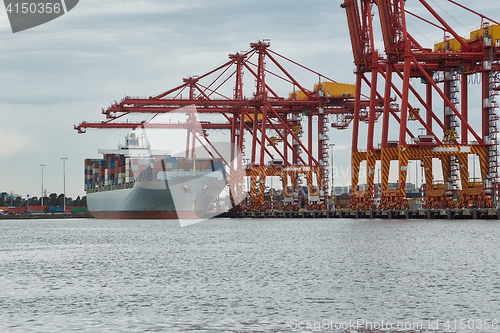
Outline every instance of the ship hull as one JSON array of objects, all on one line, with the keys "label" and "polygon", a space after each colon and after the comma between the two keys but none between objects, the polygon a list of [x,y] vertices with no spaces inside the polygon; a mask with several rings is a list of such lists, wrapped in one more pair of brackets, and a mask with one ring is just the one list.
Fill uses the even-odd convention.
[{"label": "ship hull", "polygon": [[89,211],[95,218],[104,219],[179,219],[202,218],[217,215],[210,209],[227,183],[220,173],[216,172],[211,175],[206,175],[199,177],[177,177],[173,179],[136,182],[132,188],[121,188],[87,193],[87,202]]}]

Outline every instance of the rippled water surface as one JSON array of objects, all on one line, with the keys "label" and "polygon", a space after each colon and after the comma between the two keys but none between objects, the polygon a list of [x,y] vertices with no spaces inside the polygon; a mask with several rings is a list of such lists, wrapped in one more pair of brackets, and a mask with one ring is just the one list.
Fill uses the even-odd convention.
[{"label": "rippled water surface", "polygon": [[[175,221],[128,221],[83,219],[79,220],[0,220],[0,332],[66,332],[73,331],[106,332],[373,332],[385,331],[382,322],[405,325],[400,331],[411,332],[410,325],[422,324],[422,331],[465,332],[500,332],[500,223],[496,221],[418,221],[270,219],[266,220],[214,219],[183,228]],[[389,331],[399,331],[392,326]]]}]

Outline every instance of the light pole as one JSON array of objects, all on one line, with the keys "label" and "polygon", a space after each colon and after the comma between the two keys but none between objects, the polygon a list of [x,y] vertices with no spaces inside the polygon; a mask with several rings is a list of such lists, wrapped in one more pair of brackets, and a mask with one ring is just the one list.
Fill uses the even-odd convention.
[{"label": "light pole", "polygon": [[64,157],[60,159],[63,161],[63,214],[67,213],[66,212],[66,204],[65,187],[65,161],[68,159]]},{"label": "light pole", "polygon": [[330,149],[331,175],[331,189],[330,193],[331,199],[330,198],[331,206],[332,206],[334,202],[334,167],[333,163],[334,161],[333,152],[333,148],[335,145],[336,144],[333,143],[329,144]]},{"label": "light pole", "polygon": [[45,164],[40,164],[42,172],[41,176],[42,175],[41,181],[42,179],[42,187],[41,202],[41,206],[43,206],[44,192],[43,176],[43,169],[45,166]]}]

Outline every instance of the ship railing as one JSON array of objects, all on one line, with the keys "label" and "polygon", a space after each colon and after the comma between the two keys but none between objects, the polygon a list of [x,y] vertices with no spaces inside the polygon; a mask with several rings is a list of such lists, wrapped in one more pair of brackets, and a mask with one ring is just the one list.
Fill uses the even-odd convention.
[{"label": "ship railing", "polygon": [[106,185],[97,187],[90,189],[87,190],[87,193],[91,193],[107,191],[115,190],[120,189],[124,189],[133,188],[135,182],[133,181],[129,182],[127,182],[116,185]]}]

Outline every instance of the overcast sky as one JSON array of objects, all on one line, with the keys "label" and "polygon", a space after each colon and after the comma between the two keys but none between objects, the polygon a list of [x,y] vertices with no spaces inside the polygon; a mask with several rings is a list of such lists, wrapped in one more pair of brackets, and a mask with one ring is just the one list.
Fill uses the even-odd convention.
[{"label": "overcast sky", "polygon": [[[100,111],[126,95],[147,96],[162,92],[182,83],[182,78],[205,73],[225,61],[228,54],[248,49],[248,43],[269,37],[273,50],[297,61],[338,81],[354,83],[351,47],[344,10],[340,8],[341,1],[312,0],[302,1],[242,0],[238,1],[208,0],[171,1],[167,0],[82,0],[73,10],[60,18],[35,28],[13,34],[5,10],[0,9],[0,113],[1,117],[0,128],[0,191],[12,191],[21,195],[41,196],[41,164],[45,164],[44,173],[45,187],[48,193],[63,193],[63,170],[61,157],[66,157],[66,195],[73,197],[84,195],[83,184],[83,162],[86,157],[98,158],[97,148],[114,148],[122,140],[124,132],[116,130],[91,130],[82,135],[73,130],[73,125],[85,120],[100,121],[104,119]],[[443,17],[462,34],[467,36],[470,31],[479,28],[480,20],[460,9],[452,7],[444,0],[428,0],[436,10],[444,9]],[[350,152],[350,130],[332,131],[330,137],[336,145],[335,158],[339,166],[348,168]],[[429,47],[442,38],[442,32],[414,20],[409,23],[410,31],[421,43]],[[498,2],[489,0],[475,0],[472,9],[491,15],[498,13]],[[410,0],[405,3],[418,11],[418,1]]]}]

